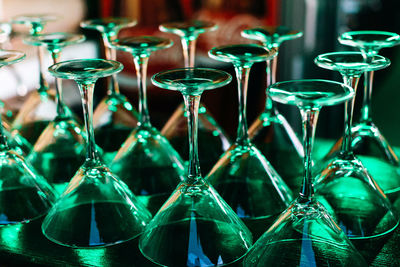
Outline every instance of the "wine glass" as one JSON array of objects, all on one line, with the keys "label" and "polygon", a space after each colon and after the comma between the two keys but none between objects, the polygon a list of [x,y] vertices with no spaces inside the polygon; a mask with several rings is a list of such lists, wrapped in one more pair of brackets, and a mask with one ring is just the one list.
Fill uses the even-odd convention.
[{"label": "wine glass", "polygon": [[[221,154],[229,148],[230,142],[226,135],[205,106],[201,104],[199,111],[198,137],[200,142],[199,153],[201,161],[200,163],[204,172],[208,172],[219,158]],[[192,21],[164,23],[160,25],[159,29],[164,32],[180,35],[184,58],[184,66],[187,68],[195,66],[195,56],[196,42],[200,34],[216,30],[218,25],[208,21],[190,20]],[[189,148],[186,140],[188,131],[186,113],[183,102],[175,111],[162,129],[161,134],[167,138],[171,144],[187,162],[189,153]]]},{"label": "wine glass", "polygon": [[304,138],[303,146],[305,151],[304,164],[304,175],[299,196],[280,216],[275,222],[260,238],[249,251],[244,260],[244,266],[346,266],[368,266],[363,258],[355,249],[344,233],[334,221],[323,205],[315,199],[312,178],[312,161],[311,154],[315,130],[320,109],[324,106],[335,105],[350,100],[354,95],[353,89],[346,85],[332,81],[320,80],[296,80],[292,81],[280,82],[270,85],[268,93],[272,100],[285,104],[296,105],[300,110],[302,119]]},{"label": "wine glass", "polygon": [[[36,168],[36,170],[41,174],[50,182],[57,191],[61,194],[70,180],[85,160],[85,146],[84,137],[80,126],[75,119],[71,112],[63,102],[62,93],[62,79],[56,78],[55,86],[56,92],[57,114],[56,118],[47,126],[37,140],[27,160]],[[46,48],[51,55],[54,64],[60,62],[61,52],[64,47],[82,42],[86,39],[83,35],[69,33],[58,32],[47,34],[41,34],[25,38],[23,42],[35,46],[42,46]]]},{"label": "wine glass", "polygon": [[[400,162],[390,145],[381,133],[379,129],[374,123],[371,116],[372,112],[371,106],[372,100],[373,71],[366,71],[364,75],[364,93],[361,111],[360,121],[352,125],[352,149],[390,200],[393,201],[397,198],[400,191]],[[339,38],[340,43],[358,48],[365,56],[368,62],[377,55],[380,49],[397,45],[400,43],[400,35],[395,33],[380,31],[353,31],[344,33]],[[342,140],[339,140],[325,158],[325,161],[335,156],[340,150]]]},{"label": "wine glass", "polygon": [[[32,144],[34,144],[39,136],[47,126],[57,115],[57,106],[55,102],[55,91],[49,87],[44,75],[45,71],[43,61],[43,51],[42,47],[38,47],[37,51],[38,55],[39,69],[39,86],[36,91],[32,92],[25,101],[16,116],[11,126],[13,132],[11,133],[18,132]],[[46,23],[56,20],[57,16],[46,14],[31,14],[27,15],[20,15],[13,18],[11,22],[14,24],[23,24],[29,27],[31,36],[36,36],[42,32]]]},{"label": "wine glass", "polygon": [[82,59],[61,62],[51,66],[48,71],[57,78],[72,79],[77,82],[81,95],[86,131],[86,160],[72,179],[63,193],[43,221],[42,228],[43,233],[48,239],[61,245],[73,247],[101,247],[120,243],[138,236],[151,218],[151,214],[140,203],[123,182],[107,168],[102,160],[96,147],[92,122],[93,106],[93,94],[95,82],[99,78],[109,76],[122,70],[122,64],[116,61],[97,59]]},{"label": "wine glass", "polygon": [[[302,160],[304,153],[302,145],[292,128],[283,115],[280,114],[275,104],[268,95],[266,89],[266,101],[264,110],[249,128],[249,137],[255,145],[268,159],[271,164],[280,175],[287,185],[294,191],[298,191],[302,175],[303,166],[302,165]],[[241,35],[246,38],[260,41],[264,47],[270,49],[275,48],[279,50],[280,46],[284,41],[293,40],[301,37],[304,33],[292,30],[285,26],[265,26],[263,27],[258,27],[242,30]],[[267,87],[276,82],[276,76],[278,56],[266,61]],[[289,164],[292,168],[286,168]]]},{"label": "wine glass", "polygon": [[239,105],[239,114],[237,136],[235,143],[224,153],[206,177],[222,197],[246,224],[256,238],[264,232],[266,227],[272,224],[276,217],[289,205],[292,200],[292,192],[288,187],[265,157],[250,140],[248,133],[246,114],[246,105],[248,81],[251,67],[255,62],[260,62],[272,59],[277,54],[277,50],[273,48],[269,50],[263,46],[252,44],[232,45],[214,48],[209,51],[209,56],[214,59],[226,62],[230,62],[234,65],[237,78]]},{"label": "wine glass", "polygon": [[[2,123],[0,123],[0,180],[1,185],[0,196],[0,225],[7,225],[21,223],[26,223],[42,216],[48,211],[55,201],[55,196],[52,188],[43,177],[42,177],[27,163],[23,157],[10,148],[8,141],[3,128]],[[7,50],[0,50],[0,67],[19,62],[25,58],[25,54],[19,51]]]},{"label": "wine glass", "polygon": [[152,52],[172,46],[172,41],[164,38],[148,36],[138,36],[134,37],[127,37],[119,39],[112,43],[112,46],[120,50],[131,53],[135,64],[139,91],[139,120],[138,125],[125,141],[111,164],[111,168],[128,186],[143,204],[154,214],[155,214],[171,193],[179,182],[184,179],[184,169],[182,160],[179,155],[173,148],[165,137],[161,135],[157,129],[151,125],[147,103],[146,86],[146,77],[148,60]]},{"label": "wine glass", "polygon": [[[379,186],[365,168],[360,160],[356,157],[352,151],[352,139],[351,130],[354,102],[354,98],[350,104],[345,103],[344,133],[342,139],[340,152],[330,161],[322,172],[317,174],[315,188],[318,196],[322,196],[328,210],[334,217],[338,224],[350,239],[370,239],[383,236],[392,232],[398,226],[398,219],[394,212],[388,199]],[[360,76],[367,71],[376,71],[386,67],[391,63],[388,59],[378,55],[373,56],[367,60],[365,56],[359,52],[333,52],[319,55],[314,61],[320,67],[340,72],[343,78],[344,83],[356,90]]]},{"label": "wine glass", "polygon": [[146,228],[139,241],[139,247],[144,256],[153,262],[165,266],[218,266],[236,262],[245,254],[252,242],[251,234],[244,224],[201,174],[198,153],[197,133],[199,104],[201,95],[204,90],[209,90],[226,85],[231,81],[231,77],[228,73],[218,70],[203,68],[185,68],[160,72],[152,77],[152,82],[162,88],[181,92],[185,101],[186,109],[189,113],[187,118],[189,142],[189,161],[187,175]]},{"label": "wine glass", "polygon": [[[119,85],[115,74],[109,77],[107,94],[100,102],[94,111],[93,120],[95,135],[98,144],[103,150],[103,154],[106,162],[111,162],[120,148],[123,142],[128,136],[137,124],[138,120],[138,113],[126,97],[120,93]],[[116,60],[116,51],[110,47],[110,43],[117,38],[118,34],[121,29],[136,25],[137,21],[129,18],[109,17],[111,18],[105,18],[89,20],[81,22],[81,28],[96,30],[101,33],[105,51],[105,59],[112,60]]]}]

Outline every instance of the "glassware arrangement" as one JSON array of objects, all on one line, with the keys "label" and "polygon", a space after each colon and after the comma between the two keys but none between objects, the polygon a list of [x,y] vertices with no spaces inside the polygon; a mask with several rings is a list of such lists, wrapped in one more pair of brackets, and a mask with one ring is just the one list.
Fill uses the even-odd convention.
[{"label": "glassware arrangement", "polygon": [[101,247],[123,242],[138,236],[144,229],[151,216],[149,212],[136,198],[124,183],[115,175],[109,169],[102,160],[95,143],[93,125],[93,96],[94,86],[97,79],[109,76],[122,70],[122,64],[116,61],[97,59],[81,59],[61,62],[51,66],[49,70],[52,75],[58,78],[75,80],[78,85],[81,95],[86,131],[86,160],[77,172],[61,196],[45,218],[42,225],[43,234],[52,241],[62,245],[73,247]]},{"label": "glassware arrangement", "polygon": [[[62,95],[62,79],[56,78],[55,86],[56,92],[57,114],[56,118],[47,126],[37,140],[27,160],[34,166],[36,170],[46,178],[60,194],[64,191],[65,187],[85,160],[85,148],[84,137],[80,126],[69,108],[65,105]],[[41,34],[29,37],[24,40],[27,44],[46,47],[53,60],[53,64],[59,63],[61,56],[61,52],[64,47],[82,42],[86,39],[83,35],[58,32],[60,33]]]},{"label": "glassware arrangement", "polygon": [[260,62],[272,59],[277,53],[276,49],[268,49],[262,46],[253,44],[246,44],[244,45],[232,45],[213,48],[209,53],[210,57],[218,60],[231,63],[234,65],[237,78],[238,90],[239,112],[237,135],[235,142],[221,157],[209,173],[206,178],[215,188],[222,197],[246,224],[252,232],[255,237],[258,237],[292,201],[292,192],[262,153],[251,143],[248,133],[246,115],[247,93],[248,81],[251,67],[256,62]]},{"label": "glassware arrangement", "polygon": [[[106,162],[111,162],[124,141],[136,126],[138,121],[138,113],[126,97],[120,93],[119,85],[115,74],[109,77],[107,94],[100,102],[95,109],[93,119],[95,135],[98,144],[103,150]],[[136,25],[136,21],[128,18],[111,17],[107,18],[88,20],[81,23],[82,28],[95,30],[100,32],[101,34],[105,51],[105,59],[110,60],[116,60],[116,51],[110,47],[110,43],[116,39],[120,30],[126,28]]]},{"label": "glassware arrangement", "polygon": [[[221,154],[229,148],[230,142],[221,128],[204,105],[201,105],[199,109],[199,115],[198,136],[200,145],[199,148],[200,163],[204,172],[208,172],[219,158]],[[165,23],[160,25],[160,31],[176,34],[180,36],[183,52],[185,68],[195,67],[195,58],[196,42],[200,34],[216,30],[218,26],[211,22],[195,20],[193,21]],[[187,137],[187,111],[185,111],[184,104],[182,103],[167,122],[161,132],[170,142],[171,144],[187,162],[189,153],[189,148],[186,141]]]},{"label": "glassware arrangement", "polygon": [[231,76],[225,72],[213,69],[199,68],[185,68],[160,72],[152,77],[152,82],[159,87],[166,89],[180,91],[183,96],[188,113],[189,159],[187,175],[146,228],[139,242],[139,247],[144,256],[153,262],[165,266],[209,266],[224,265],[236,262],[243,257],[252,243],[252,237],[250,232],[234,212],[206,180],[202,178],[198,154],[197,132],[199,103],[202,92],[226,85],[231,81]]},{"label": "glassware arrangement", "polygon": [[280,216],[270,228],[260,238],[247,253],[244,262],[244,266],[350,266],[367,266],[365,261],[350,242],[345,234],[335,222],[324,206],[315,199],[312,177],[312,159],[311,154],[315,130],[320,109],[324,106],[335,105],[350,100],[354,95],[353,89],[345,84],[323,80],[293,80],[295,81],[280,82],[273,84],[269,87],[269,95],[273,100],[283,104],[296,105],[300,110],[303,127],[303,145],[305,153],[304,162],[304,175],[299,196]]},{"label": "glassware arrangement", "polygon": [[147,103],[147,91],[146,86],[147,66],[150,55],[155,51],[168,48],[173,44],[171,40],[159,37],[143,36],[137,36],[118,39],[111,45],[116,49],[131,53],[135,64],[139,91],[139,118],[138,125],[128,137],[118,152],[111,165],[111,169],[121,178],[151,212],[155,214],[184,176],[184,165],[182,160],[179,155],[169,143],[167,139],[151,124]]},{"label": "glassware arrangement", "polygon": [[[8,144],[7,136],[4,135],[4,129],[0,122],[0,181],[1,185],[0,194],[0,225],[7,225],[21,223],[25,223],[38,218],[46,214],[53,204],[55,200],[55,195],[52,188],[43,177],[38,174],[25,160],[22,156],[15,152]],[[8,50],[0,50],[0,67],[16,63],[24,59],[26,54],[18,51]]]},{"label": "glassware arrangement", "polygon": [[[317,195],[323,197],[322,203],[328,202],[326,206],[328,210],[334,217],[336,221],[349,238],[354,239],[361,239],[372,238],[390,233],[398,224],[398,217],[392,209],[391,204],[382,190],[365,168],[360,160],[356,157],[352,151],[352,139],[351,130],[354,102],[354,97],[351,103],[345,103],[344,133],[342,139],[340,152],[333,158],[321,173],[317,175],[315,186]],[[391,63],[388,59],[378,55],[366,60],[362,53],[358,52],[336,52],[319,55],[314,62],[320,67],[340,72],[343,78],[344,83],[356,90],[360,76],[367,71],[375,71],[386,67]]]},{"label": "glassware arrangement", "polygon": [[[398,158],[390,145],[381,133],[379,129],[374,123],[371,116],[372,112],[372,91],[374,71],[366,71],[364,75],[364,92],[360,120],[352,126],[352,150],[358,157],[387,196],[393,201],[398,197],[397,193],[400,189],[400,163]],[[400,44],[400,35],[395,33],[379,31],[354,31],[343,33],[339,38],[340,43],[357,48],[361,51],[366,58],[367,62],[371,61],[378,53],[380,49],[394,46]],[[336,154],[340,150],[342,139],[331,149],[325,160],[328,160]]]},{"label": "glassware arrangement", "polygon": [[[32,92],[21,107],[14,120],[11,126],[13,135],[18,132],[32,144],[34,144],[39,136],[51,121],[53,121],[57,114],[55,91],[49,87],[44,75],[45,71],[45,67],[43,62],[44,51],[40,45],[37,49],[38,60],[39,64],[39,86],[36,91]],[[31,14],[29,15],[22,15],[14,17],[11,22],[14,24],[23,24],[29,27],[30,36],[35,36],[41,33],[48,22],[54,21],[58,18],[54,15],[44,14]]]},{"label": "glassware arrangement", "polygon": [[[275,103],[270,99],[266,89],[266,101],[264,110],[257,119],[253,122],[249,128],[249,137],[258,149],[267,157],[269,161],[285,182],[293,191],[298,191],[303,169],[302,160],[304,153],[302,145],[292,128],[283,115],[280,114]],[[267,26],[263,27],[257,27],[244,30],[241,33],[243,37],[250,39],[259,41],[268,49],[279,49],[283,42],[296,39],[302,37],[303,33],[299,31],[292,30],[285,26]],[[278,55],[270,60],[266,61],[266,73],[267,87],[276,82],[277,65]],[[286,168],[289,164],[292,168]]]}]

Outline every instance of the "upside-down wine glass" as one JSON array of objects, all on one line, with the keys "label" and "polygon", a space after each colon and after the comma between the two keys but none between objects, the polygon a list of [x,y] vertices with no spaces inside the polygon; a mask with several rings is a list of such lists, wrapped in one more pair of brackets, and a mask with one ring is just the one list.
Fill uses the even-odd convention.
[{"label": "upside-down wine glass", "polygon": [[[207,173],[217,161],[222,153],[229,148],[230,142],[221,128],[203,104],[200,105],[199,112],[198,136],[200,145],[199,150],[200,163],[204,172]],[[160,25],[160,31],[176,34],[181,38],[184,60],[184,68],[195,67],[195,58],[196,42],[200,34],[216,30],[218,26],[211,22],[195,20],[194,21],[165,23]],[[171,144],[187,162],[189,153],[189,148],[187,142],[187,113],[183,102],[175,111],[162,129],[161,134],[167,138]]]},{"label": "upside-down wine glass", "polygon": [[[302,175],[303,166],[302,161],[304,154],[302,145],[292,128],[283,115],[280,114],[275,104],[268,95],[266,89],[266,98],[265,109],[261,114],[250,126],[248,131],[250,138],[255,145],[266,157],[288,186],[294,191],[298,191]],[[266,48],[270,49],[275,48],[279,50],[280,46],[284,41],[293,40],[301,37],[304,33],[292,30],[285,26],[265,26],[247,29],[242,31],[241,35],[246,38],[260,41]],[[266,69],[267,87],[276,82],[276,78],[278,55],[272,59],[266,62]]]},{"label": "upside-down wine glass", "polygon": [[353,246],[339,226],[335,222],[322,204],[315,199],[312,177],[312,161],[311,154],[315,130],[320,109],[324,106],[335,105],[350,100],[354,95],[353,89],[345,84],[323,80],[293,80],[295,81],[279,82],[269,86],[269,95],[272,100],[285,104],[296,105],[300,110],[303,125],[304,141],[303,146],[305,151],[304,164],[304,175],[299,196],[280,216],[275,222],[260,238],[249,251],[244,260],[244,266],[249,267],[260,266],[335,266],[339,267],[367,266],[366,262]]},{"label": "upside-down wine glass", "polygon": [[277,50],[274,48],[270,50],[262,46],[253,44],[246,44],[244,45],[232,45],[213,48],[209,53],[210,57],[220,61],[229,62],[234,65],[237,78],[237,88],[239,105],[239,113],[237,135],[236,141],[221,157],[206,177],[222,197],[246,224],[252,232],[255,238],[259,237],[273,222],[280,213],[289,205],[292,200],[292,192],[265,157],[249,139],[246,117],[246,105],[248,81],[251,67],[254,63],[272,59],[277,54]]},{"label": "upside-down wine glass", "polygon": [[[332,216],[345,233],[353,242],[377,239],[390,235],[398,224],[398,217],[393,211],[390,202],[379,186],[371,176],[360,160],[356,157],[352,151],[352,138],[351,131],[354,103],[354,99],[349,103],[345,103],[344,131],[340,151],[327,165],[321,173],[317,173],[315,185],[316,195],[324,197],[320,201],[327,204],[327,209]],[[375,71],[386,67],[391,63],[388,59],[378,55],[373,56],[367,60],[365,56],[359,52],[334,52],[319,55],[315,60],[316,64],[323,68],[340,72],[343,78],[344,83],[356,90],[360,76],[367,71]]]},{"label": "upside-down wine glass", "polygon": [[[4,133],[2,124],[0,122],[0,181],[1,185],[0,194],[0,225],[6,225],[20,223],[25,223],[42,216],[48,211],[55,201],[55,196],[52,188],[43,177],[38,174],[29,164],[27,164],[24,158],[9,147],[7,138]],[[5,50],[0,50],[0,67],[16,63],[25,58],[25,54],[19,51]]]},{"label": "upside-down wine glass", "polygon": [[[100,102],[94,111],[93,120],[95,135],[98,144],[103,150],[103,154],[106,162],[110,163],[123,143],[131,132],[136,126],[138,121],[138,113],[126,97],[120,93],[119,86],[116,75],[109,76],[107,94]],[[90,29],[99,31],[101,34],[105,51],[105,59],[110,60],[116,60],[116,51],[110,47],[110,43],[117,38],[118,34],[121,29],[136,25],[136,21],[128,18],[111,17],[85,21],[80,24],[82,28]]]},{"label": "upside-down wine glass", "polygon": [[[383,191],[392,202],[397,198],[400,191],[400,163],[398,158],[389,144],[372,120],[372,91],[374,71],[366,71],[364,75],[364,94],[362,103],[360,120],[352,126],[352,147],[353,151],[359,158]],[[380,31],[353,31],[344,33],[339,38],[339,42],[343,44],[358,48],[364,54],[368,61],[372,60],[378,53],[380,49],[394,46],[400,44],[400,35],[395,33]],[[340,139],[325,158],[330,158],[340,151],[341,141]]]},{"label": "upside-down wine glass", "polygon": [[[57,116],[44,130],[37,140],[27,160],[36,168],[36,170],[47,179],[60,194],[64,191],[65,187],[85,160],[85,144],[83,131],[71,112],[67,107],[63,101],[62,94],[62,78],[56,78],[55,81],[57,112]],[[54,64],[60,62],[61,52],[64,47],[82,42],[86,39],[83,35],[68,33],[56,32],[58,33],[43,34],[27,37],[24,42],[31,45],[45,47],[51,55]]]},{"label": "upside-down wine glass", "polygon": [[[32,145],[22,136],[15,130],[11,135],[11,123],[10,123],[13,119],[14,114],[11,110],[6,104],[6,103],[0,100],[0,104],[2,108],[1,113],[2,134],[6,137],[8,146],[20,155],[25,157],[31,151]],[[9,35],[11,32],[11,23],[1,22],[0,25],[0,44],[9,40]],[[13,74],[20,83],[20,77],[19,73],[17,73],[13,67],[15,65],[5,65],[5,67],[8,67],[8,70],[11,70]],[[4,50],[4,47],[1,49]]]},{"label": "upside-down wine glass", "polygon": [[152,216],[136,198],[123,182],[107,168],[102,160],[96,147],[92,122],[93,112],[93,93],[96,80],[121,71],[123,67],[121,63],[115,61],[98,59],[82,59],[61,62],[51,66],[48,71],[57,78],[72,79],[77,82],[82,98],[83,111],[86,129],[87,157],[85,162],[80,168],[70,182],[64,192],[50,211],[43,222],[42,227],[43,234],[52,241],[59,244],[72,247],[101,247],[120,243],[138,236],[143,230]]},{"label": "upside-down wine glass", "polygon": [[[55,91],[49,87],[44,74],[46,70],[43,61],[44,52],[42,47],[37,47],[39,67],[39,87],[33,92],[27,98],[17,114],[11,126],[12,128],[12,134],[19,132],[24,137],[32,144],[34,144],[39,136],[47,126],[57,115],[57,109]],[[46,23],[56,20],[58,18],[54,15],[42,14],[34,14],[30,15],[23,15],[17,16],[12,19],[12,23],[17,24],[23,24],[29,27],[31,36],[35,36],[41,33]]]},{"label": "upside-down wine glass", "polygon": [[189,161],[187,175],[148,225],[139,242],[139,247],[144,256],[154,262],[164,266],[221,266],[238,261],[245,254],[252,243],[251,233],[234,212],[215,190],[201,175],[198,154],[197,134],[199,102],[203,91],[221,87],[231,82],[231,77],[228,73],[218,70],[203,68],[185,68],[160,72],[152,77],[152,82],[162,88],[181,92],[185,101],[186,109],[189,113],[187,118],[189,142]]},{"label": "upside-down wine glass", "polygon": [[138,125],[128,137],[118,152],[111,165],[111,169],[120,177],[151,212],[155,214],[161,206],[175,189],[177,184],[184,178],[184,165],[182,160],[179,155],[169,143],[167,139],[151,124],[147,103],[146,79],[147,73],[147,66],[150,55],[157,50],[164,49],[172,46],[172,41],[164,38],[148,36],[137,36],[118,39],[111,45],[117,49],[131,53],[133,58],[136,70],[139,92],[139,120]]}]

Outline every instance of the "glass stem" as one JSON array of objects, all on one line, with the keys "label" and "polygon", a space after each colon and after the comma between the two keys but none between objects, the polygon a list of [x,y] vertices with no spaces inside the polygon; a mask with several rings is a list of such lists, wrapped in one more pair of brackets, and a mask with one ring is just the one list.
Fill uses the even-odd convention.
[{"label": "glass stem", "polygon": [[86,161],[98,161],[100,158],[97,151],[94,137],[93,122],[93,96],[95,81],[77,81],[80,92],[81,93],[83,110],[84,120],[87,133],[86,135],[87,147],[87,154]]},{"label": "glass stem", "polygon": [[7,139],[4,133],[4,129],[2,117],[4,106],[4,102],[0,100],[0,151],[4,151],[9,150],[9,145],[8,147]]},{"label": "glass stem", "polygon": [[[268,60],[266,63],[266,76],[267,88],[271,85],[275,83],[276,83],[276,78],[277,60],[277,56],[275,56],[272,60]],[[268,95],[268,90],[266,90],[266,96],[265,113],[273,113],[273,112],[275,109],[275,105]]]},{"label": "glass stem", "polygon": [[244,66],[236,65],[235,70],[237,79],[238,89],[238,95],[239,117],[236,142],[236,143],[240,145],[245,146],[250,144],[250,140],[248,134],[248,129],[246,115],[247,94],[248,84],[248,80],[251,66]]},{"label": "glass stem", "polygon": [[[56,97],[57,105],[57,109],[58,117],[63,117],[66,115],[65,112],[65,108],[62,95],[62,79],[60,78],[55,78]],[[61,54],[60,50],[56,49],[55,49],[51,51],[51,55],[53,60],[53,64],[59,63]]]},{"label": "glass stem", "polygon": [[189,159],[188,174],[187,183],[192,184],[199,180],[201,177],[200,165],[198,155],[198,142],[197,138],[198,126],[198,112],[200,101],[201,95],[187,95],[183,95],[186,108],[188,112],[188,118],[187,116],[188,124],[189,148]]},{"label": "glass stem", "polygon": [[361,113],[361,121],[367,123],[371,121],[371,113],[372,93],[373,79],[374,73],[373,71],[369,71],[364,73],[364,93],[362,106]]},{"label": "glass stem", "polygon": [[182,48],[183,48],[184,64],[185,68],[193,68],[194,66],[195,56],[195,52],[197,36],[196,37],[192,36],[188,37],[181,38]]},{"label": "glass stem", "polygon": [[46,70],[43,63],[44,51],[43,47],[39,46],[40,47],[37,47],[39,70],[39,86],[38,91],[41,92],[45,92],[47,91],[49,87],[44,75],[44,74]]},{"label": "glass stem", "polygon": [[142,126],[149,127],[151,126],[147,103],[147,94],[146,85],[147,69],[148,61],[149,57],[147,56],[137,55],[133,55],[136,71],[138,83],[139,93],[139,119],[138,126]]},{"label": "glass stem", "polygon": [[[117,35],[117,33],[108,34],[104,33],[102,35],[104,45],[105,53],[105,59],[110,60],[116,60],[116,50],[112,49],[110,45],[110,41],[114,40]],[[120,93],[119,88],[119,84],[118,84],[116,74],[113,74],[107,78],[108,82],[108,89],[107,94],[109,95],[118,94]]]},{"label": "glass stem", "polygon": [[[38,45],[37,50],[38,57],[39,73],[39,87],[37,90],[40,92],[45,92],[47,91],[49,87],[47,82],[44,76],[44,74],[46,70],[44,67],[43,61],[44,53],[44,48]],[[32,23],[30,31],[30,36],[35,36],[39,35],[42,31],[44,27],[44,25],[40,23]]]},{"label": "glass stem", "polygon": [[[342,156],[352,155],[352,144],[351,146],[352,139],[351,130],[353,114],[355,100],[354,96],[351,101],[352,102],[348,101],[344,103],[345,110],[344,115],[344,131],[342,144],[341,148],[341,152]],[[345,84],[351,86],[355,91],[356,89],[358,84],[359,78],[359,76],[348,76],[344,75],[343,78]]]},{"label": "glass stem", "polygon": [[303,131],[303,140],[305,153],[305,157],[303,158],[304,168],[304,172],[303,181],[300,192],[300,196],[303,200],[307,201],[311,201],[314,195],[314,191],[312,177],[312,159],[311,154],[313,145],[316,126],[320,109],[319,107],[305,107],[300,109],[302,119]]}]

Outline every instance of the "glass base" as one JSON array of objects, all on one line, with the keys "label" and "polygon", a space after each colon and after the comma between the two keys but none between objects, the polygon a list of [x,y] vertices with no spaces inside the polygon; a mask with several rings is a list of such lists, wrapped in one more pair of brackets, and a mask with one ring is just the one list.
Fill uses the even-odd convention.
[{"label": "glass base", "polygon": [[28,222],[45,214],[46,214],[53,204],[56,198],[53,192],[53,188],[27,164],[24,159],[13,151],[2,151],[0,154],[1,169],[0,167],[0,181],[1,185],[0,196],[0,225],[4,225]]},{"label": "glass base", "polygon": [[339,225],[349,238],[360,238],[367,239],[382,235],[393,230],[398,224],[398,217],[393,211],[389,201],[358,159],[349,154],[346,158],[342,157],[335,158],[327,167],[316,180],[315,186],[317,197],[324,205]]},{"label": "glass base", "polygon": [[298,192],[303,178],[303,161],[304,153],[302,144],[289,124],[283,116],[276,111],[274,112],[265,112],[261,114],[253,124],[249,127],[249,136],[253,143],[263,154],[293,192]]},{"label": "glass base", "polygon": [[105,162],[111,162],[116,153],[132,131],[136,127],[138,120],[138,116],[137,112],[130,103],[126,97],[120,94],[111,94],[102,99],[95,109],[93,117],[93,121],[95,133],[96,144],[103,149],[104,155]]},{"label": "glass base", "polygon": [[121,148],[112,163],[111,168],[115,174],[119,176],[122,181],[127,184],[130,189],[134,194],[142,199],[152,213],[155,214],[167,198],[174,190],[179,182],[183,180],[185,173],[184,166],[180,157],[164,137],[153,127],[143,127],[138,128],[133,131]]},{"label": "glass base", "polygon": [[18,131],[29,143],[34,144],[40,135],[50,122],[56,118],[57,114],[57,106],[55,98],[55,89],[49,89],[49,90],[42,92],[35,91],[30,94],[18,113],[12,125],[12,129]]},{"label": "glass base", "polygon": [[[218,160],[221,154],[222,154],[230,147],[230,142],[223,131],[204,106],[202,104],[199,109],[198,126],[198,135],[199,145],[198,150],[201,169],[203,173],[208,173]],[[183,159],[188,160],[189,156],[188,132],[187,117],[183,103],[176,110],[164,127],[160,133],[167,138],[171,144],[182,157]]]},{"label": "glass base", "polygon": [[[211,171],[206,178],[236,213],[241,218],[246,221],[261,220],[268,221],[268,218],[277,216],[289,205],[292,200],[292,192],[257,148],[252,145],[245,146],[241,146],[234,144],[220,159]],[[270,225],[264,225],[265,228]]]},{"label": "glass base", "polygon": [[289,208],[283,212],[276,222],[271,227],[253,246],[249,251],[244,260],[244,266],[254,267],[275,266],[346,266],[350,267],[357,266],[367,266],[366,262],[353,246],[346,236],[335,223],[322,205],[315,201],[303,202],[300,198],[291,204]]},{"label": "glass base", "polygon": [[54,186],[60,194],[64,191],[65,187],[85,160],[86,151],[86,147],[84,139],[84,135],[81,130],[79,125],[73,120],[69,118],[59,118],[49,124],[39,138],[27,160],[33,165],[38,172],[46,178],[48,182]]},{"label": "glass base", "polygon": [[46,217],[42,225],[43,234],[52,241],[61,245],[73,247],[100,247],[107,246],[123,242],[131,239],[141,234],[147,223],[151,218],[151,214],[146,210],[136,198],[127,188],[125,184],[121,183],[109,170],[108,168],[100,165],[99,162],[89,160],[81,167],[71,181],[62,195]]},{"label": "glass base", "polygon": [[247,251],[252,243],[251,234],[245,226],[213,188],[202,180],[195,185],[181,183],[169,199],[163,206],[148,226],[143,234],[139,243],[139,247],[144,256],[156,263],[166,266],[220,266],[238,261]]},{"label": "glass base", "polygon": [[[364,166],[383,191],[392,202],[397,198],[400,192],[400,163],[398,158],[391,147],[376,126],[371,122],[366,123],[360,123],[352,127],[352,147],[353,151],[361,161]],[[334,146],[328,154],[323,160],[323,162],[327,163],[339,153],[342,141],[341,138]]]}]

